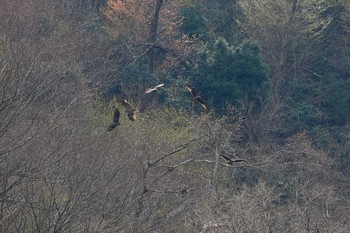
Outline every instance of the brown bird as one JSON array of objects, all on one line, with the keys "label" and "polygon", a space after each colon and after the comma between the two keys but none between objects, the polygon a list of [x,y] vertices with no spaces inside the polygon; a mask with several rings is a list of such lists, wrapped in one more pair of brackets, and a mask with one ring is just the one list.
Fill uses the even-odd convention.
[{"label": "brown bird", "polygon": [[165,85],[164,84],[163,82],[162,84],[160,84],[154,87],[150,88],[149,88],[144,92],[147,94],[158,91],[159,88]]},{"label": "brown bird", "polygon": [[187,84],[186,87],[190,92],[193,98],[192,99],[192,104],[194,105],[196,101],[208,112],[210,111],[209,105],[198,95],[195,89],[191,84]]},{"label": "brown bird", "polygon": [[125,109],[125,113],[126,112],[129,119],[129,120],[134,121],[136,120],[136,113],[140,111],[138,109],[137,107],[135,108],[129,103],[127,99],[122,99],[120,102]]},{"label": "brown bird", "polygon": [[236,162],[246,162],[246,160],[244,159],[231,159],[230,157],[223,155],[219,155],[226,160],[229,165],[231,165]]},{"label": "brown bird", "polygon": [[116,107],[115,109],[113,118],[113,122],[108,126],[107,131],[110,131],[114,129],[115,128],[120,125],[119,120],[120,116],[120,112]]}]

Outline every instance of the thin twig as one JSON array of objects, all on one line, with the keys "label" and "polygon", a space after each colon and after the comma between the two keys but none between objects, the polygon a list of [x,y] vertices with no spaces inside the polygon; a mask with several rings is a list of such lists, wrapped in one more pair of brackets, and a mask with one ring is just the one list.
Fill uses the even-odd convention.
[{"label": "thin twig", "polygon": [[189,144],[206,136],[207,135],[202,135],[202,136],[192,139],[186,143],[181,147],[167,154],[152,162],[149,162],[149,167],[152,167],[153,166],[164,159],[185,149],[186,149]]}]

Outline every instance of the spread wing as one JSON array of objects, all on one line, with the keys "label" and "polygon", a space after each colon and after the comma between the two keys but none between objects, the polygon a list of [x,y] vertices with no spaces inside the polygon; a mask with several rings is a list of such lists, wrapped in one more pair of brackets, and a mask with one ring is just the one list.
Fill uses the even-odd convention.
[{"label": "spread wing", "polygon": [[119,124],[120,126],[119,120],[120,116],[120,112],[116,107],[113,118],[113,122],[108,126],[107,131],[110,131],[117,127]]},{"label": "spread wing", "polygon": [[128,99],[122,99],[120,102],[125,109],[125,113],[126,112],[129,119],[129,120],[134,121],[136,120],[136,112],[138,112],[138,108],[137,107],[135,108],[126,100]]},{"label": "spread wing", "polygon": [[145,92],[146,94],[151,93],[157,91],[160,87],[164,86],[164,83],[160,84],[154,87],[150,88],[148,88]]},{"label": "spread wing", "polygon": [[134,121],[136,120],[136,110],[134,109],[135,110],[131,110],[127,112],[127,117],[128,115],[129,120]]},{"label": "spread wing", "polygon": [[246,162],[246,160],[244,159],[232,159],[229,157],[224,155],[220,155],[221,157],[228,161],[229,164],[231,164],[235,162]]},{"label": "spread wing", "polygon": [[162,84],[160,84],[154,87],[157,89],[165,85],[164,84],[163,82]]},{"label": "spread wing", "polygon": [[126,100],[128,99],[123,99],[120,101],[122,105],[126,110],[133,109],[133,106]]},{"label": "spread wing", "polygon": [[119,125],[120,112],[116,107],[113,118],[113,123],[117,125]]},{"label": "spread wing", "polygon": [[188,84],[186,87],[190,92],[193,97],[197,97],[198,95],[195,89],[192,85]]},{"label": "spread wing", "polygon": [[234,159],[236,160],[232,160],[232,162],[246,162],[246,160],[244,159]]},{"label": "spread wing", "polygon": [[230,162],[233,160],[227,156],[223,155],[220,155],[221,157]]},{"label": "spread wing", "polygon": [[199,97],[196,99],[204,109],[205,109],[208,113],[210,109],[208,103],[207,105],[206,101],[204,101],[201,97],[197,96]]},{"label": "spread wing", "polygon": [[144,92],[147,94],[151,93],[155,91],[156,91],[156,89],[150,88],[149,88]]}]

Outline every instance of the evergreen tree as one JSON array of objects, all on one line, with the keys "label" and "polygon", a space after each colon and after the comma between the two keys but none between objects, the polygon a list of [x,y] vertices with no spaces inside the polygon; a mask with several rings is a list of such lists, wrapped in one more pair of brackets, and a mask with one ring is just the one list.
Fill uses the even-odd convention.
[{"label": "evergreen tree", "polygon": [[238,105],[245,101],[258,103],[257,100],[266,98],[267,86],[268,68],[262,60],[259,47],[255,44],[251,42],[245,42],[237,47],[230,46],[225,39],[219,38],[212,46],[201,52],[198,61],[198,65],[196,69],[196,73],[192,76],[192,81],[198,89],[203,92],[203,96],[218,110],[222,110],[223,106],[226,101]]}]

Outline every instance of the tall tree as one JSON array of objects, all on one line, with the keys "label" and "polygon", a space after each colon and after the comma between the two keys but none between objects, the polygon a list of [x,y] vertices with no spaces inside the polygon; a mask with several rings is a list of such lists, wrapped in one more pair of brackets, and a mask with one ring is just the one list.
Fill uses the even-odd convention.
[{"label": "tall tree", "polygon": [[305,48],[309,47],[322,36],[322,34],[331,22],[329,18],[323,18],[319,16],[327,9],[322,7],[325,1],[303,0],[295,0],[291,1],[285,0],[277,2],[270,0],[252,0],[248,1],[240,1],[240,6],[244,14],[246,33],[252,38],[258,41],[262,46],[264,56],[271,69],[271,96],[277,100],[280,96],[281,86],[284,80],[297,76],[299,71],[305,69],[305,62],[312,56],[318,55],[311,51],[305,51]]},{"label": "tall tree", "polygon": [[209,46],[199,54],[198,64],[190,80],[203,92],[203,97],[209,101],[219,113],[225,108],[226,102],[239,106],[251,107],[255,104],[255,109],[259,109],[259,100],[265,99],[268,88],[267,82],[268,74],[268,69],[266,65],[262,60],[259,47],[255,44],[247,41],[236,47],[231,45],[224,38],[218,38],[215,42],[213,46]]},{"label": "tall tree", "polygon": [[327,1],[305,0],[285,0],[276,2],[271,0],[250,0],[238,2],[244,15],[242,22],[242,26],[249,37],[257,41],[262,47],[262,53],[270,69],[270,100],[265,112],[267,121],[273,123],[268,126],[263,128],[273,131],[280,131],[283,120],[283,116],[286,110],[285,98],[288,93],[287,82],[302,77],[309,76],[310,73],[309,68],[312,61],[321,54],[320,47],[314,47],[315,44],[320,42],[322,38],[332,21],[330,16],[324,15],[328,8]]},{"label": "tall tree", "polygon": [[[157,37],[158,29],[159,15],[163,2],[163,0],[157,0],[155,8],[154,15],[151,21],[149,36],[149,42],[151,45],[157,43]],[[155,49],[153,46],[150,48],[149,61],[149,69],[152,74],[154,70],[155,53]]]},{"label": "tall tree", "polygon": [[178,32],[178,27],[182,21],[178,18],[178,13],[181,6],[181,2],[173,2],[169,1],[163,2],[162,0],[152,1],[132,1],[108,0],[108,6],[104,12],[111,25],[105,28],[116,38],[121,38],[122,50],[127,51],[124,55],[129,63],[133,63],[142,62],[147,56],[148,64],[148,68],[151,73],[166,72],[176,63],[183,61],[189,54],[188,48],[191,46],[192,42],[187,36]]}]

